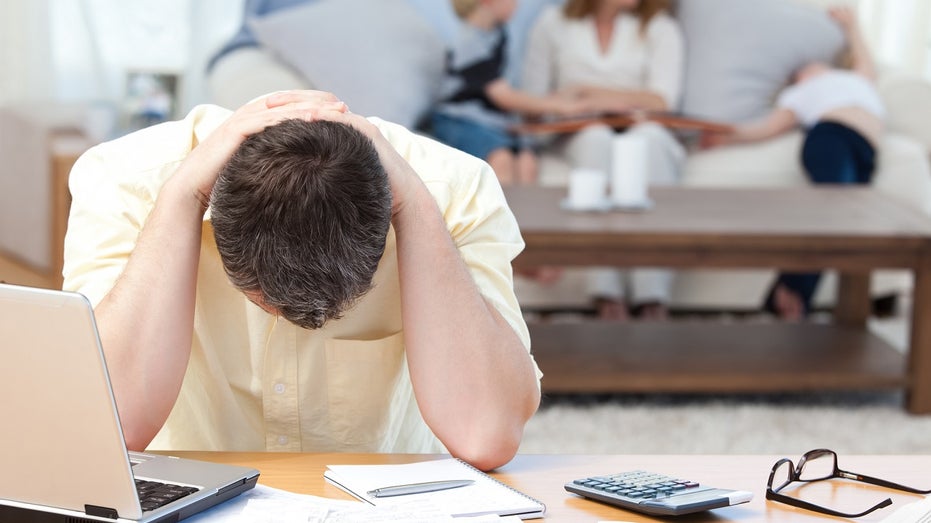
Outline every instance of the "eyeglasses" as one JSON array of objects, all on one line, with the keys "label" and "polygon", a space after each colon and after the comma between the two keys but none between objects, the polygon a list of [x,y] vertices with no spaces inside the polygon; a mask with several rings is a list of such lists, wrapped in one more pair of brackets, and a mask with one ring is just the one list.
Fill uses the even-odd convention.
[{"label": "eyeglasses", "polygon": [[851,518],[860,517],[892,504],[892,500],[887,498],[867,510],[857,513],[848,513],[837,511],[779,493],[784,488],[792,482],[812,482],[836,478],[848,479],[918,494],[930,494],[931,490],[921,490],[892,482],[839,469],[836,452],[826,449],[817,449],[804,453],[796,467],[791,460],[784,458],[776,462],[771,471],[767,485],[766,499],[775,501],[829,515]]}]

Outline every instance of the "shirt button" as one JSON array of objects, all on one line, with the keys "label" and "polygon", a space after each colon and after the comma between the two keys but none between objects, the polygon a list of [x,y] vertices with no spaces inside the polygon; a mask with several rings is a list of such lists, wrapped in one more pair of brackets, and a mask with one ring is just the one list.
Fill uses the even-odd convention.
[{"label": "shirt button", "polygon": [[282,383],[278,383],[274,385],[274,390],[277,394],[281,394],[285,392],[286,386]]},{"label": "shirt button", "polygon": [[284,435],[280,435],[278,438],[278,444],[281,445],[286,445],[288,442],[288,437]]}]

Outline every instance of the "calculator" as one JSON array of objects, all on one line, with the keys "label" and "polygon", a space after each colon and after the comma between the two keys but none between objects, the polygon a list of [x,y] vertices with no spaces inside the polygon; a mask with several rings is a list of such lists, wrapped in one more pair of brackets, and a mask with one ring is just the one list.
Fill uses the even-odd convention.
[{"label": "calculator", "polygon": [[682,515],[749,502],[752,498],[751,492],[710,487],[694,481],[646,471],[637,470],[614,474],[588,477],[575,480],[564,485],[567,491],[595,500],[628,510],[655,515]]}]

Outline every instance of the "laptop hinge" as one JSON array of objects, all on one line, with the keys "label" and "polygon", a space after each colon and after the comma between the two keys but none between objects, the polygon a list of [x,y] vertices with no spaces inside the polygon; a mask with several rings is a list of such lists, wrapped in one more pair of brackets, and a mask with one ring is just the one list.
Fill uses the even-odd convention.
[{"label": "laptop hinge", "polygon": [[118,513],[115,509],[87,504],[85,504],[85,513],[90,516],[106,518],[116,520],[119,518]]}]

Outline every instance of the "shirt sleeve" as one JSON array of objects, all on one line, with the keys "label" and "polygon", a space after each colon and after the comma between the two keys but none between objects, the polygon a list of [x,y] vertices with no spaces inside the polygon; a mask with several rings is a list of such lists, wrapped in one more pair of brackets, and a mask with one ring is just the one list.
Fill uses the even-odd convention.
[{"label": "shirt sleeve", "polygon": [[139,234],[144,217],[139,215],[138,209],[114,181],[104,160],[109,143],[93,148],[81,156],[72,169],[69,181],[72,201],[64,247],[63,289],[82,293],[96,306],[110,290],[123,270]]},{"label": "shirt sleeve", "polygon": [[556,38],[559,14],[555,6],[547,9],[539,15],[530,32],[523,61],[521,80],[521,88],[526,92],[537,95],[547,95],[555,89],[555,63],[554,59],[558,48],[558,43]]},{"label": "shirt sleeve", "polygon": [[673,18],[664,14],[658,14],[651,20],[647,29],[647,37],[650,50],[650,58],[647,82],[647,88],[661,95],[671,111],[679,108],[683,87],[683,81],[685,61],[685,43],[681,29]]},{"label": "shirt sleeve", "polygon": [[784,88],[777,98],[775,105],[777,108],[784,109],[791,111],[797,115],[800,113],[802,96],[802,89],[800,88],[800,84],[794,84]]},{"label": "shirt sleeve", "polygon": [[191,151],[193,144],[207,135],[229,116],[230,111],[214,106],[201,105],[192,109],[184,119],[155,125],[93,147],[81,156],[72,169],[69,180],[72,201],[64,247],[63,289],[83,293],[95,307],[110,290],[121,275],[164,182],[171,176]]},{"label": "shirt sleeve", "polygon": [[[494,171],[484,161],[423,136],[416,135],[400,126],[372,118],[374,122],[420,176],[435,199],[447,225],[448,230],[481,294],[488,300],[515,331],[529,352],[530,336],[514,291],[511,261],[525,248],[515,217],[508,206]],[[538,378],[543,374],[535,367]]]}]

